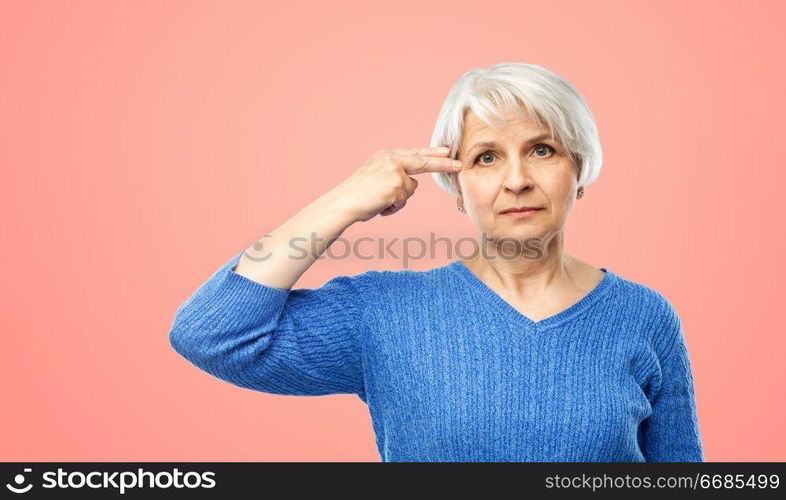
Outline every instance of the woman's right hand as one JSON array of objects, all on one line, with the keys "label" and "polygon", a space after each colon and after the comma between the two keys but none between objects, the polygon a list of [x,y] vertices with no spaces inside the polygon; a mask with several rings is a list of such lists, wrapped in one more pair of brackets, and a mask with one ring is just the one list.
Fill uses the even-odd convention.
[{"label": "woman's right hand", "polygon": [[355,221],[366,221],[379,214],[383,216],[392,215],[404,207],[409,197],[413,195],[419,182],[410,176],[426,172],[438,172],[455,173],[461,169],[461,162],[448,157],[448,147],[427,147],[423,148],[378,150],[374,153],[366,163],[340,184],[326,194],[338,206],[351,215]]},{"label": "woman's right hand", "polygon": [[[407,200],[414,192],[418,183],[411,175],[427,172],[458,172],[461,168],[461,163],[448,157],[448,148],[385,149],[375,152],[365,164],[344,181],[302,209],[272,232],[265,235],[246,250],[233,271],[259,283],[278,288],[287,289],[292,287],[299,278],[344,230],[355,222],[368,220],[378,214],[385,216],[393,214],[405,206]],[[291,251],[293,242],[299,243],[298,251],[293,255]],[[307,248],[306,256],[301,255],[302,248]]]}]

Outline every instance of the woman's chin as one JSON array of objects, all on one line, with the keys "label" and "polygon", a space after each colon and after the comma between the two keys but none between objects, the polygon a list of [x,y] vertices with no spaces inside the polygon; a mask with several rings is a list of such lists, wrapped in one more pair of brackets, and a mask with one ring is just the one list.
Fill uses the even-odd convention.
[{"label": "woman's chin", "polygon": [[497,238],[505,238],[524,239],[530,237],[536,237],[545,233],[545,228],[540,224],[514,223],[516,224],[501,224],[496,227],[493,233]]}]

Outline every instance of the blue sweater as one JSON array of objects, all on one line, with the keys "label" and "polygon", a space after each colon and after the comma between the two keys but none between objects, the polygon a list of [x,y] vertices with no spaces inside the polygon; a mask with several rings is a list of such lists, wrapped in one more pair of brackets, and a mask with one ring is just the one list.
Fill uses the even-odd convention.
[{"label": "blue sweater", "polygon": [[584,298],[561,312],[537,322],[526,317],[475,276],[460,260],[428,270],[371,270],[352,276],[337,276],[316,289],[281,289],[262,285],[233,271],[243,252],[239,252],[216,271],[177,309],[168,340],[176,352],[205,372],[240,387],[280,395],[356,394],[369,408],[376,444],[382,461],[419,461],[662,462],[703,461],[691,369],[680,319],[671,303],[661,293],[604,269],[604,279]]}]

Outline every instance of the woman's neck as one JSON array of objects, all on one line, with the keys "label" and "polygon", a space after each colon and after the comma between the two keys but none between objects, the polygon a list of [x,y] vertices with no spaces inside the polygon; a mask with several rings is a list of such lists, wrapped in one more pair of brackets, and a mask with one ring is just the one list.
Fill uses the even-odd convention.
[{"label": "woman's neck", "polygon": [[[498,248],[491,242],[483,253],[478,249],[469,259],[462,259],[463,263],[480,279],[486,283],[493,289],[510,291],[521,297],[536,297],[549,290],[565,288],[585,288],[580,283],[595,282],[603,275],[601,271],[563,252],[561,238],[554,238],[543,252],[512,251]],[[517,257],[504,257],[513,253]]]}]

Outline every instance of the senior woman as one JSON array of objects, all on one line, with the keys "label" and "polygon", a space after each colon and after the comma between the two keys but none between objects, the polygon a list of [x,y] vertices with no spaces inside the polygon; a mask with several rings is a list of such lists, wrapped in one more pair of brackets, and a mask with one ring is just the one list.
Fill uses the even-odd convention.
[{"label": "senior woman", "polygon": [[[505,63],[466,72],[452,88],[440,111],[430,148],[379,150],[356,172],[224,264],[178,308],[169,336],[173,349],[200,369],[238,386],[272,394],[293,395],[355,394],[368,405],[381,461],[600,461],[604,462],[703,461],[691,369],[679,315],[662,293],[565,253],[563,228],[575,202],[600,174],[601,150],[594,118],[580,94],[561,77],[535,64]],[[414,193],[421,173],[430,173],[442,188],[456,197],[458,210],[467,215],[483,237],[474,256],[425,271],[367,271],[361,274],[335,277],[317,289],[293,288],[294,284],[335,238],[354,223],[397,213]],[[305,256],[289,247],[292,241],[308,241],[315,250]]]}]

